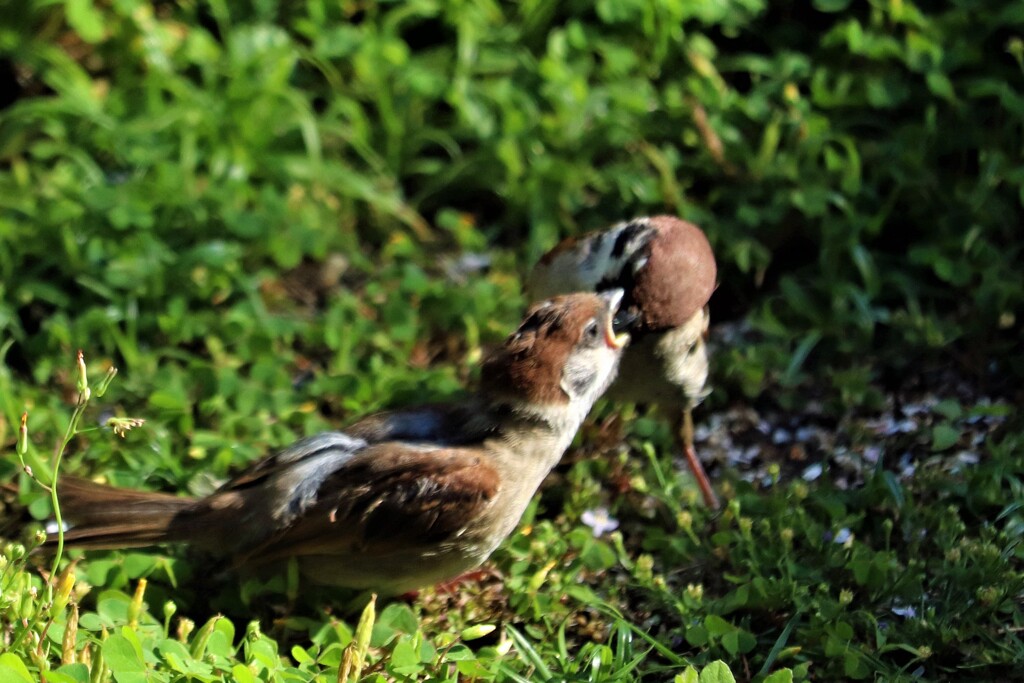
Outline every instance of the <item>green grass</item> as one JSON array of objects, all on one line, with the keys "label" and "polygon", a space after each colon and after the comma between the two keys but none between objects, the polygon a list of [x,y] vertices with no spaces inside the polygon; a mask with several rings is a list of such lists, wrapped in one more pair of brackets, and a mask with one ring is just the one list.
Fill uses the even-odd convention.
[{"label": "green grass", "polygon": [[[724,680],[888,680],[1016,680],[1024,671],[1020,382],[1024,277],[1020,271],[1023,34],[1014,10],[980,12],[965,2],[932,9],[909,2],[814,2],[809,8],[762,2],[441,3],[157,3],[28,2],[0,26],[0,211],[0,476],[20,489],[5,498],[0,596],[0,679],[13,680],[323,680],[362,676],[362,680]],[[50,557],[28,553],[33,525],[51,515],[51,495],[19,471],[19,423],[29,413],[25,463],[46,483],[80,393],[75,355],[83,349],[94,391],[60,469],[121,485],[202,494],[242,466],[306,434],[340,426],[371,410],[451,397],[473,382],[480,355],[512,329],[525,305],[519,284],[530,263],[561,236],[658,211],[678,214],[705,226],[719,259],[721,285],[712,302],[713,323],[730,322],[734,333],[716,336],[714,392],[697,415],[703,425],[734,410],[753,409],[774,428],[807,418],[834,437],[798,459],[749,425],[723,421],[718,433],[762,448],[756,468],[727,463],[715,479],[730,502],[722,515],[710,516],[676,463],[666,424],[632,407],[601,405],[514,534],[478,577],[449,594],[428,588],[412,601],[379,602],[357,638],[364,598],[299,584],[293,574],[246,582],[182,548],[62,555],[54,582]],[[893,400],[935,399],[907,430],[879,433],[876,421],[899,411]],[[604,508],[619,528],[595,538],[583,513]],[[111,417],[147,420],[121,437],[107,425]],[[101,397],[95,388],[113,365],[121,371]],[[806,482],[803,470],[820,461],[822,475]]]},{"label": "green grass", "polygon": [[[109,670],[118,681],[149,674],[163,678],[284,680],[335,679],[345,656],[364,663],[369,680],[633,680],[641,676],[724,676],[730,665],[738,678],[789,680],[857,678],[1013,677],[1024,655],[1019,633],[1024,576],[1020,570],[1021,488],[1020,435],[1014,431],[988,441],[981,464],[952,477],[940,459],[922,459],[912,477],[900,479],[880,463],[859,486],[841,491],[825,477],[811,485],[799,478],[783,480],[777,465],[765,487],[733,480],[728,507],[717,517],[697,504],[697,494],[669,458],[670,447],[657,422],[640,418],[616,434],[617,415],[605,409],[605,420],[585,430],[581,444],[549,484],[521,526],[480,575],[451,590],[427,588],[415,599],[378,605],[365,648],[350,647],[357,629],[353,612],[366,598],[301,584],[292,572],[265,583],[225,575],[208,559],[178,551],[72,552],[61,579],[48,584],[49,563],[25,557],[25,545],[9,544],[4,551],[2,616],[11,650],[0,663],[19,677],[23,667],[47,672],[47,680],[85,680]],[[72,444],[88,440],[88,450],[71,458],[81,469],[100,457],[110,480],[131,480],[125,471],[152,470],[157,459],[128,458],[157,444],[150,422],[117,438],[109,427],[80,434]],[[997,407],[965,411],[948,401],[937,424],[923,436],[927,451],[946,451],[968,433],[970,416],[1006,413]],[[583,512],[608,505],[620,528],[598,538],[582,521]],[[39,486],[25,482],[23,499],[38,518],[50,510]],[[200,487],[210,463],[193,449],[195,475],[183,487]],[[29,447],[39,460],[33,471],[44,472],[46,458]],[[86,408],[84,424],[90,424],[98,407]]]}]

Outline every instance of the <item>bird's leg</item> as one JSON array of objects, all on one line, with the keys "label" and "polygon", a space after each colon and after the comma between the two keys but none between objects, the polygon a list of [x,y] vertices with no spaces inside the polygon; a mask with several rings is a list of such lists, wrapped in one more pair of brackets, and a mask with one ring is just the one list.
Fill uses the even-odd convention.
[{"label": "bird's leg", "polygon": [[[463,573],[435,584],[434,588],[436,593],[448,596],[453,595],[458,593],[462,584],[469,582],[479,582],[491,576],[497,575],[494,569],[484,567]],[[397,597],[400,599],[411,602],[417,599],[421,595],[421,590],[415,589],[404,593]]]},{"label": "bird's leg", "polygon": [[694,431],[692,413],[692,406],[688,406],[682,411],[681,424],[678,434],[687,463],[700,489],[707,507],[713,510],[719,510],[720,504],[702,464],[696,454],[694,446]]},{"label": "bird's leg", "polygon": [[443,581],[435,585],[435,590],[439,593],[447,595],[451,595],[457,593],[461,584],[469,582],[477,582],[490,576],[495,572],[487,568],[481,568],[466,572],[450,579]]},{"label": "bird's leg", "polygon": [[[468,571],[435,584],[434,589],[438,594],[447,595],[452,595],[458,593],[460,586],[465,583],[470,582],[479,582],[486,578],[496,574],[495,570],[488,568],[480,568]],[[398,598],[409,601],[412,601],[418,598],[421,592],[417,589],[401,594]]]}]

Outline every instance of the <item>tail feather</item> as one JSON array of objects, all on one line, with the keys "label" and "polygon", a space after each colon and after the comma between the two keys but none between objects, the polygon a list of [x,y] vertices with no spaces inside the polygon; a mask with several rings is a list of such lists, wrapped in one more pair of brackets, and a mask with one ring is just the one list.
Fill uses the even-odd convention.
[{"label": "tail feather", "polygon": [[[145,546],[169,541],[182,540],[173,531],[174,521],[177,516],[193,507],[195,500],[167,494],[120,489],[73,477],[62,477],[58,483],[58,494],[62,515],[69,527],[64,534],[64,543],[78,547],[97,549],[108,549]],[[46,545],[56,545],[58,535],[54,532],[48,535]]]}]

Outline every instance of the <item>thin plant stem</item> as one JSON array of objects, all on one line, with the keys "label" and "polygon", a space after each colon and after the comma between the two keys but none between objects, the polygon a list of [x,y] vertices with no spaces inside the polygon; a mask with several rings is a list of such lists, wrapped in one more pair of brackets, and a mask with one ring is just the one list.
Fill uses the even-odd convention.
[{"label": "thin plant stem", "polygon": [[90,398],[90,389],[86,387],[79,392],[78,402],[70,420],[64,437],[60,446],[54,456],[52,464],[52,479],[50,487],[50,494],[57,531],[57,546],[51,570],[51,580],[47,582],[48,587],[47,594],[48,602],[52,603],[54,586],[53,579],[58,573],[64,547],[64,527],[58,497],[58,478],[59,470],[65,450],[77,433],[77,427],[79,423]]},{"label": "thin plant stem", "polygon": [[[47,587],[45,609],[40,609],[34,614],[31,622],[17,635],[9,649],[16,649],[25,635],[32,631],[43,613],[48,613],[47,627],[42,631],[44,636],[56,615],[49,614],[54,603],[55,580],[58,576],[64,548],[64,526],[58,496],[59,469],[65,452],[72,439],[78,434],[78,426],[91,397],[91,393],[86,374],[83,353],[79,350],[77,359],[79,371],[78,399],[65,433],[54,454],[51,464],[51,484],[47,486],[38,481],[29,468],[25,467],[23,454],[19,448],[19,455],[23,468],[30,477],[45,488],[49,493],[57,530],[57,546],[49,576],[46,582]],[[101,384],[100,393],[106,388],[116,371],[107,375]],[[23,429],[27,414],[23,419]]]}]

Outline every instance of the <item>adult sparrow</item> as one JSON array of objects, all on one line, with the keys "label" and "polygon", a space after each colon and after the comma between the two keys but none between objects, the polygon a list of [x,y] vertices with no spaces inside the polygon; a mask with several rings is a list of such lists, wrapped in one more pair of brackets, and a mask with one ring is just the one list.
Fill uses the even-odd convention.
[{"label": "adult sparrow", "polygon": [[654,403],[678,416],[676,433],[690,468],[709,508],[718,509],[719,503],[693,445],[692,409],[706,396],[705,386],[708,374],[708,354],[705,341],[709,320],[707,303],[716,286],[716,262],[706,235],[696,226],[671,216],[654,216],[619,223],[606,230],[564,240],[541,258],[528,279],[526,290],[531,297],[539,298],[572,291],[604,291],[613,287],[625,290],[622,312],[635,318],[630,330],[633,342],[623,358],[618,378],[607,394],[611,398],[629,402]]},{"label": "adult sparrow", "polygon": [[66,476],[59,483],[60,506],[70,525],[64,536],[66,544],[88,548],[121,548],[182,541],[214,554],[232,557],[235,565],[247,568],[295,556],[301,572],[314,582],[397,594],[463,573],[481,564],[516,526],[535,491],[569,445],[593,403],[613,381],[628,335],[612,328],[623,293],[620,289],[601,293],[560,296],[531,306],[519,328],[483,364],[478,391],[464,402],[396,410],[364,417],[344,431],[314,435],[258,462],[208,496],[196,499],[167,494],[120,489]]}]

